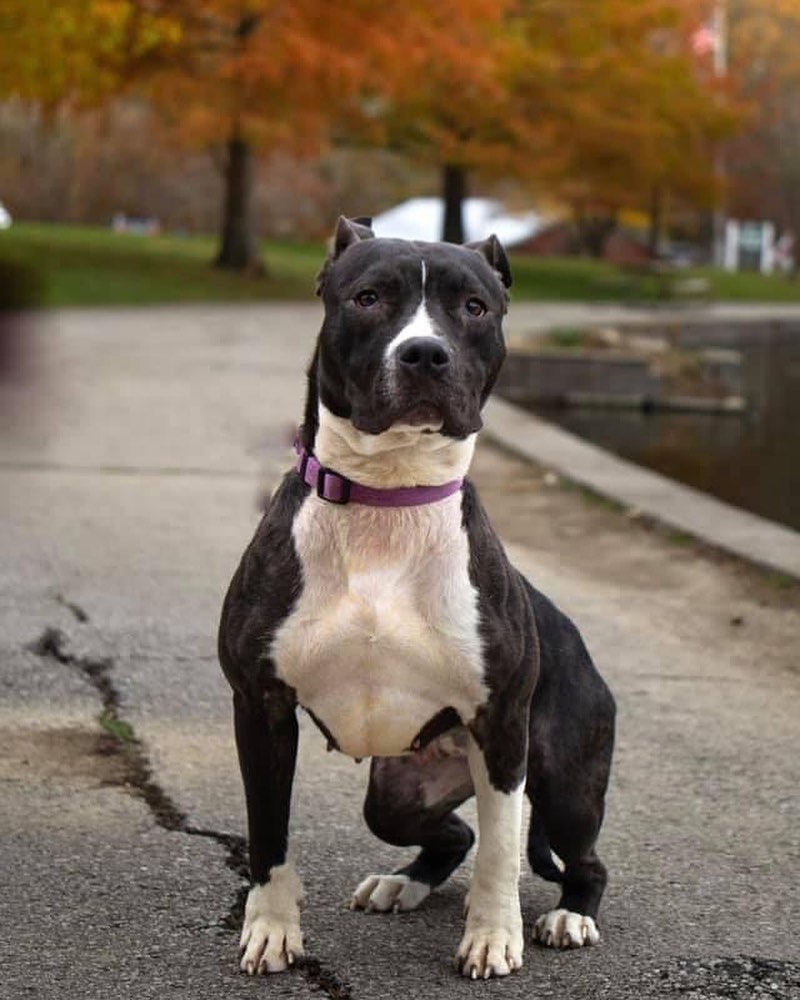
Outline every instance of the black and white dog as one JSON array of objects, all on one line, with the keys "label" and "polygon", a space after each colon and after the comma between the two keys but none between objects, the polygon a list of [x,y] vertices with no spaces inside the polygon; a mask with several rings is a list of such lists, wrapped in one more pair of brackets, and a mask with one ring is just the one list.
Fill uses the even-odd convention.
[{"label": "black and white dog", "polygon": [[235,731],[247,802],[252,886],[246,901],[241,968],[250,974],[282,971],[303,953],[299,919],[300,881],[287,854],[287,834],[298,738],[297,707],[305,708],[333,747],[355,758],[372,757],[364,817],[373,833],[391,844],[421,848],[414,862],[392,873],[370,875],[353,891],[352,908],[383,912],[412,910],[463,861],[475,841],[473,831],[453,810],[475,794],[480,834],[457,964],[471,978],[507,975],[522,964],[523,928],[518,892],[523,795],[533,803],[527,855],[534,872],[563,886],[558,908],[538,918],[533,936],[544,945],[563,948],[594,944],[600,939],[595,921],[607,874],[595,852],[612,754],[615,704],[573,624],[511,566],[466,474],[481,424],[480,414],[505,355],[502,325],[511,278],[507,259],[496,237],[468,246],[375,239],[366,220],[340,220],[318,285],[326,313],[308,375],[308,393],[297,466],[283,478],[234,577],[223,608],[219,645],[221,663],[234,691]]}]

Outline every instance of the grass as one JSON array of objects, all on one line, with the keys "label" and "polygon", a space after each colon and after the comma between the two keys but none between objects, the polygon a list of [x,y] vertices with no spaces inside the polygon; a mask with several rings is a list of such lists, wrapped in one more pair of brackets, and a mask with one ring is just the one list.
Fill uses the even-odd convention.
[{"label": "grass", "polygon": [[212,237],[183,237],[172,235],[144,237],[115,233],[102,228],[20,223],[0,233],[0,260],[25,270],[33,287],[30,297],[45,306],[140,304],[199,301],[312,300],[315,277],[323,256],[322,244],[267,243],[263,248],[268,270],[267,277],[244,276],[217,270],[211,266],[216,244]]},{"label": "grass", "polygon": [[120,743],[132,745],[137,743],[135,733],[131,725],[118,717],[115,710],[109,708],[105,708],[98,718],[99,723],[104,732]]},{"label": "grass", "polygon": [[585,329],[570,327],[558,327],[551,330],[547,337],[547,344],[555,347],[572,350],[582,349],[587,346],[587,332]]},{"label": "grass", "polygon": [[[35,223],[18,223],[0,234],[0,285],[5,284],[6,300],[49,307],[88,305],[140,305],[173,302],[212,302],[286,300],[312,301],[315,277],[325,253],[323,243],[265,242],[262,248],[268,272],[266,277],[242,276],[216,270],[211,265],[216,245],[214,237],[165,235],[152,238],[114,233],[104,228]],[[532,258],[512,255],[513,301],[646,301],[657,297],[657,289],[646,280],[636,280],[608,262],[577,258]],[[800,302],[800,282],[754,274],[726,274],[709,268],[686,273],[708,279],[711,297],[733,301]]]},{"label": "grass", "polygon": [[541,257],[519,256],[511,254],[511,264],[513,277],[512,296],[513,301],[537,300],[554,301],[617,301],[627,297],[627,285],[621,272],[615,265],[604,261],[574,257]]},{"label": "grass", "polygon": [[800,277],[788,278],[784,276],[767,276],[751,272],[727,272],[709,268],[699,268],[691,273],[704,278],[710,281],[713,297],[727,301],[752,302],[800,302]]}]

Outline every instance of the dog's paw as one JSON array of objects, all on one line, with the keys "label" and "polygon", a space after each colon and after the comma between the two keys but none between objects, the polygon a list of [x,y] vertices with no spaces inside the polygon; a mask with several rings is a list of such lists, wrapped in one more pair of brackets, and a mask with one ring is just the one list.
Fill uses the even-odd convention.
[{"label": "dog's paw", "polygon": [[487,979],[491,977],[500,977],[508,975],[522,966],[523,941],[521,931],[498,928],[469,927],[468,925],[458,950],[455,964],[463,976],[473,979]]},{"label": "dog's paw", "polygon": [[601,937],[593,918],[563,909],[555,909],[539,917],[534,926],[534,939],[546,947],[562,949],[574,949],[597,944]]},{"label": "dog's paw", "polygon": [[471,925],[468,919],[464,935],[458,950],[455,961],[456,966],[463,976],[473,979],[483,979],[505,976],[522,967],[523,939],[521,924],[518,926],[497,928]]},{"label": "dog's paw", "polygon": [[363,880],[354,891],[350,905],[350,909],[363,909],[369,912],[406,912],[415,909],[431,892],[430,886],[423,882],[411,880],[407,875],[397,874],[372,875]]},{"label": "dog's paw", "polygon": [[252,887],[247,897],[243,927],[240,943],[241,958],[240,969],[250,975],[281,972],[293,965],[297,959],[303,955],[303,944],[299,920],[299,906],[302,896],[299,878],[289,863],[272,869],[269,882]]}]

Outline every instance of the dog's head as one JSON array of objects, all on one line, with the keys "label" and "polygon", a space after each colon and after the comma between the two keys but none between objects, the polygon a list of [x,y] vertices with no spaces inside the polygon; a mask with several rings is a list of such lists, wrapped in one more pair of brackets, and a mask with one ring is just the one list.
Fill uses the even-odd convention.
[{"label": "dog's head", "polygon": [[[340,219],[317,287],[325,308],[325,317],[310,373],[311,392],[332,414],[350,421],[359,432],[376,435],[395,427],[409,427],[462,439],[482,428],[480,411],[494,383],[505,354],[502,326],[511,278],[507,257],[496,237],[465,246],[375,238],[367,220]],[[315,414],[307,412],[306,421],[314,423]]]}]

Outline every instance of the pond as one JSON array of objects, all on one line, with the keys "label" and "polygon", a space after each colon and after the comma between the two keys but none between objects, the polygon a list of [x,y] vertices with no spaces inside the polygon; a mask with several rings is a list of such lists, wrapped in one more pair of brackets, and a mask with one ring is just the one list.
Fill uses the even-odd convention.
[{"label": "pond", "polygon": [[733,324],[725,328],[697,325],[681,334],[681,343],[694,347],[724,347],[742,351],[744,391],[750,404],[744,416],[545,407],[537,404],[529,407],[541,416],[586,439],[621,456],[767,518],[800,530],[800,323]]}]

